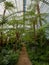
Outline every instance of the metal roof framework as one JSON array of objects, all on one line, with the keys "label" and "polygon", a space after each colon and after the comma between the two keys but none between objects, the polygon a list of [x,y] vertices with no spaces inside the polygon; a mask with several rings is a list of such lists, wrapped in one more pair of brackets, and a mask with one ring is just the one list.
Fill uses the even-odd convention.
[{"label": "metal roof framework", "polygon": [[[18,4],[17,5],[18,0],[13,0],[15,1],[16,9],[17,10],[16,13],[20,13],[18,14],[25,12],[26,11],[27,1],[28,0],[22,0],[23,2],[23,9],[22,10],[18,10],[18,6],[19,5],[19,7],[22,7],[20,6],[20,2],[19,0],[19,4]],[[48,7],[49,5],[49,0],[40,0],[42,3],[40,7],[42,8],[40,9],[44,8],[43,5],[43,3],[47,5]],[[0,3],[4,2],[6,0],[0,0]],[[34,1],[32,0],[31,0],[29,1]],[[7,1],[8,1],[9,0],[7,0]],[[12,0],[11,1],[12,3]],[[38,0],[36,0],[36,1],[37,1]]]}]

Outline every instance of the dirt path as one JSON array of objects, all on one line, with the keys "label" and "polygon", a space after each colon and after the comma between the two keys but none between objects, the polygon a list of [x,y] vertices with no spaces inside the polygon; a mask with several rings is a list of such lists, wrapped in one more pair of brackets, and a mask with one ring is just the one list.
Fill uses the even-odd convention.
[{"label": "dirt path", "polygon": [[27,54],[25,46],[23,46],[22,49],[22,51],[21,51],[19,59],[17,65],[32,65],[28,57],[28,54]]}]

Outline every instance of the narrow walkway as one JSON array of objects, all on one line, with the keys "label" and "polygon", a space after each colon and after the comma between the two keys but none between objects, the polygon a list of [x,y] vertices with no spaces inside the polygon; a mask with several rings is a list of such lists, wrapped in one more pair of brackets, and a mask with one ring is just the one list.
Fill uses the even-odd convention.
[{"label": "narrow walkway", "polygon": [[32,65],[31,62],[28,57],[28,54],[27,54],[25,46],[23,46],[22,48],[22,52],[21,50],[20,55],[17,65]]}]

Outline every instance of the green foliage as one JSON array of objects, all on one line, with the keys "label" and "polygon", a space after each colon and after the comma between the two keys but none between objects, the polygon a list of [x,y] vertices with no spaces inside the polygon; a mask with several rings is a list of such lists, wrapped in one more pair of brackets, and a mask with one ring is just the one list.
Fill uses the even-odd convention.
[{"label": "green foliage", "polygon": [[[47,38],[46,37],[46,31],[49,29],[48,26],[44,26],[46,27],[41,27],[40,29],[36,30],[36,43],[32,42],[27,42],[26,45],[27,50],[29,55],[29,57],[32,63],[32,65],[49,65],[49,43]],[[48,34],[48,36],[49,36],[49,35]]]},{"label": "green foliage", "polygon": [[[29,55],[29,57],[33,65],[49,65],[49,57],[48,59],[49,55],[49,48],[47,47],[49,47],[47,43],[45,43],[42,47],[38,45],[34,44],[34,46],[32,42],[32,44],[30,43],[26,45],[28,46],[26,47]],[[40,45],[41,45],[41,44],[40,43]]]},{"label": "green foliage", "polygon": [[[14,65],[18,61],[19,53],[18,52],[14,52],[12,50],[9,50],[8,52],[5,50],[5,53],[3,49],[2,53],[0,53],[0,65]],[[4,53],[3,52],[4,52]]]},{"label": "green foliage", "polygon": [[46,40],[45,30],[44,29],[46,28],[39,28],[41,29],[37,30],[37,36],[36,34],[37,39],[36,40],[37,42],[42,44],[45,43],[46,43],[47,38]]},{"label": "green foliage", "polygon": [[[4,47],[0,46],[0,52],[1,50],[0,55],[0,65],[14,65],[15,63],[16,62],[17,62],[19,55],[19,50],[21,50],[22,44],[21,46],[21,42],[24,42],[22,41],[26,42],[28,54],[29,54],[29,57],[33,64],[34,65],[49,65],[49,43],[48,45],[49,39],[47,39],[46,34],[47,36],[46,32],[47,34],[45,27],[42,27],[38,25],[42,25],[38,23],[42,23],[43,26],[43,23],[47,22],[46,19],[47,18],[44,18],[46,14],[44,13],[40,13],[40,9],[38,1],[35,0],[35,3],[30,5],[28,8],[29,11],[25,13],[25,14],[21,16],[16,16],[16,19],[15,20],[15,16],[16,15],[12,14],[13,17],[11,21],[11,18],[10,20],[6,20],[8,19],[8,15],[6,18],[5,15],[6,11],[8,10],[12,10],[14,7],[14,5],[10,2],[5,1],[4,4],[4,12],[2,18],[2,20],[0,20],[0,25],[2,25],[2,27],[0,27],[0,30],[2,33],[0,36],[3,42],[3,46]],[[13,27],[11,29],[10,27],[8,28],[9,27],[4,28],[4,26],[6,25],[11,26]],[[17,18],[19,18],[20,17],[21,20],[18,20]],[[28,27],[24,27],[26,26],[30,26],[30,28]],[[11,16],[12,15],[9,15],[9,19]],[[23,16],[24,16],[24,20],[23,21]],[[38,3],[38,8],[37,6]],[[20,32],[20,37],[19,35]],[[22,16],[22,20],[21,18]],[[2,24],[6,24],[4,25]],[[9,37],[9,41],[8,39]],[[36,13],[37,12],[39,13]],[[40,27],[42,28],[39,28]],[[49,37],[49,34],[48,35]]]},{"label": "green foliage", "polygon": [[9,45],[7,45],[3,47],[2,48],[0,51],[0,65],[15,65],[13,64],[17,63],[19,56],[20,49],[19,51],[19,49],[16,51],[14,51],[11,47],[11,45],[7,44]]},{"label": "green foliage", "polygon": [[7,23],[8,19],[7,21],[6,17],[3,17],[5,18],[0,21],[0,25],[2,25],[6,23]]},{"label": "green foliage", "polygon": [[5,5],[5,9],[10,9],[10,11],[13,7],[14,9],[14,5],[10,2],[5,1],[4,4]]}]

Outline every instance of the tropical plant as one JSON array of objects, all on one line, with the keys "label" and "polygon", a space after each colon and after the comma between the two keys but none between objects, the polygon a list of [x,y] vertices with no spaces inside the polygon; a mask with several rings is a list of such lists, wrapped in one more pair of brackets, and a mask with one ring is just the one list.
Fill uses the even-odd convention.
[{"label": "tropical plant", "polygon": [[[36,3],[33,4],[32,2],[31,4],[28,9],[29,9],[29,12],[26,12],[26,16],[29,17],[25,19],[28,20],[32,23],[32,24],[34,32],[34,39],[36,39],[36,34],[37,36],[36,30],[43,25],[43,21],[45,23],[48,21],[43,17],[45,16],[43,12],[42,14],[40,11],[39,3],[40,1],[39,0],[35,1],[37,0],[33,1]],[[39,27],[39,25],[40,25],[40,26]]]},{"label": "tropical plant", "polygon": [[[4,4],[5,8],[4,6],[4,10],[2,18],[2,22],[0,23],[2,27],[3,30],[3,24],[6,23],[7,20],[6,20],[5,16],[6,10],[10,10],[15,7],[14,6],[11,2],[9,2],[5,1]],[[2,37],[3,32],[1,30],[1,45],[3,42],[3,35]]]}]

